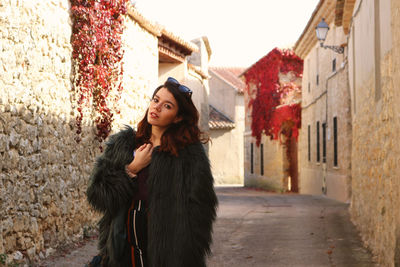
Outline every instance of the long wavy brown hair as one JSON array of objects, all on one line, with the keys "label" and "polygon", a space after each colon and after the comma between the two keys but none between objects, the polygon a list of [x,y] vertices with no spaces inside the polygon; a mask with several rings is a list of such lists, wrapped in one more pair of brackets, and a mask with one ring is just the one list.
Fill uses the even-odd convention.
[{"label": "long wavy brown hair", "polygon": [[[161,138],[161,144],[159,150],[169,152],[178,157],[179,150],[188,145],[198,142],[207,143],[210,139],[201,132],[198,126],[199,114],[189,94],[179,90],[179,85],[171,82],[165,82],[164,84],[156,88],[151,98],[163,87],[167,89],[174,97],[177,102],[178,106],[177,116],[183,118],[178,123],[173,123],[166,129]],[[136,137],[136,149],[143,144],[150,142],[152,125],[148,123],[147,119],[148,109],[147,109],[143,119],[139,122]]]}]

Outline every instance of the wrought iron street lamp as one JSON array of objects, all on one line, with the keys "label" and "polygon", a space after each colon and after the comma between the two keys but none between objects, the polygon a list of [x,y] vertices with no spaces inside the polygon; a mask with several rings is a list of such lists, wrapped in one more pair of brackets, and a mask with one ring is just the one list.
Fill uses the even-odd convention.
[{"label": "wrought iron street lamp", "polygon": [[344,47],[340,46],[335,46],[325,45],[323,44],[326,38],[327,34],[329,30],[329,26],[325,21],[323,17],[321,21],[318,25],[317,24],[316,31],[317,38],[320,42],[321,47],[326,48],[324,49],[328,48],[336,52],[336,53],[343,54],[344,52]]}]

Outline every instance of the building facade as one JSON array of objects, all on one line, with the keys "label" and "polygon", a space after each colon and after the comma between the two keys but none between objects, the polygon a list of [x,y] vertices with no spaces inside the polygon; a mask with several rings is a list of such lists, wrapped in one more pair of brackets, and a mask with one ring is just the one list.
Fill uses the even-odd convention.
[{"label": "building facade", "polygon": [[[192,98],[193,101],[200,114],[200,118],[199,125],[201,130],[207,134],[209,134],[209,104],[208,106],[210,92],[209,83],[210,76],[209,73],[209,61],[212,55],[212,51],[207,37],[204,36],[190,41],[198,47],[198,51],[191,54],[187,59],[188,63],[188,68],[187,77],[185,81],[188,86],[194,91]],[[208,149],[209,145],[207,143],[206,148]]]},{"label": "building facade", "polygon": [[[312,184],[302,188],[312,193],[317,192],[320,185],[324,186],[324,182],[319,182],[324,176],[320,166],[313,158],[318,156],[315,151],[318,146],[315,136],[318,132],[310,127],[311,139],[305,129],[305,125],[316,125],[317,121],[327,123],[327,133],[333,138],[327,146],[327,169],[326,192],[329,197],[344,201],[350,201],[350,213],[352,220],[358,228],[366,246],[371,250],[380,266],[400,266],[400,213],[398,207],[400,203],[400,166],[399,162],[400,146],[397,140],[400,127],[399,113],[400,93],[396,86],[400,80],[400,75],[397,70],[400,64],[400,2],[391,0],[375,0],[365,1],[361,0],[325,1],[321,0],[305,30],[296,45],[296,52],[305,59],[305,72],[303,86],[310,84],[310,99],[304,89],[303,94],[304,107],[310,106],[304,110],[303,129],[301,133],[300,154],[301,166],[318,185],[314,189]],[[331,45],[341,45],[345,47],[343,55],[336,55],[331,52],[327,59],[327,53],[317,52],[318,45],[313,31],[322,17],[331,25],[325,43]],[[315,97],[312,93],[316,77],[321,71],[325,73],[326,91],[319,91]],[[335,183],[340,182],[341,193],[329,194],[330,190],[329,179],[336,179]],[[327,70],[332,69],[335,57],[337,71],[330,74]],[[326,120],[318,116],[325,109],[328,115]],[[329,178],[329,172],[340,176]],[[327,104],[318,104],[324,97]],[[313,113],[314,119],[305,117]],[[338,156],[336,168],[335,152]],[[335,168],[329,170],[331,163]],[[329,155],[335,156],[329,160]]]},{"label": "building facade", "polygon": [[399,134],[400,127],[399,112],[400,95],[398,87],[400,76],[398,69],[400,62],[400,2],[395,0],[358,1],[343,11],[352,20],[345,25],[348,29],[348,60],[353,132],[352,153],[352,191],[350,212],[353,220],[360,231],[364,241],[374,254],[380,266],[400,266],[400,216],[399,212],[400,196],[400,170],[399,157],[400,153]]},{"label": "building facade", "polygon": [[343,29],[336,21],[335,11],[338,7],[336,1],[320,1],[302,34],[295,45],[294,50],[304,61],[304,68],[302,86],[302,125],[299,138],[299,187],[301,193],[310,194],[324,194],[331,198],[346,202],[350,201],[351,187],[351,153],[352,135],[350,101],[350,94],[348,76],[347,47],[344,54],[340,54],[330,49],[323,48],[317,40],[315,28],[323,17],[330,28],[324,44],[338,46],[347,43],[347,37]]},{"label": "building facade", "polygon": [[[244,95],[245,109],[244,158],[244,185],[248,187],[256,187],[279,192],[298,191],[297,132],[300,125],[300,113],[301,91],[301,77],[303,70],[303,62],[290,50],[283,50],[275,48],[240,75],[246,84],[247,88]],[[256,112],[253,110],[258,99],[260,101]],[[269,89],[262,92],[264,87]],[[269,129],[264,128],[268,123]],[[276,76],[270,77],[271,73]]]},{"label": "building facade", "polygon": [[244,117],[244,96],[243,96],[245,84],[237,77],[243,72],[244,68],[222,67],[211,67],[209,73],[211,77],[209,81],[210,87],[210,95],[209,99],[210,109],[209,131],[211,140],[209,154],[212,170],[216,185],[238,184],[243,185],[243,175],[244,171],[243,167],[244,155],[243,149]]}]

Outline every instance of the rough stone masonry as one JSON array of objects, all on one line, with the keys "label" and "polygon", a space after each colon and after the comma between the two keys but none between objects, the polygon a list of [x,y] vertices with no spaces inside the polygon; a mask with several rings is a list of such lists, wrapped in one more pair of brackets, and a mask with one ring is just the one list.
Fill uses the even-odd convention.
[{"label": "rough stone masonry", "polygon": [[[79,144],[75,142],[75,119],[74,70],[72,61],[70,4],[68,0],[30,1],[7,0],[0,2],[0,166],[0,255],[7,255],[7,262],[29,260],[34,262],[49,255],[56,247],[81,239],[87,231],[94,227],[98,217],[88,206],[85,193],[88,179],[95,157],[100,153],[99,144],[94,138],[93,113],[89,110],[83,119],[83,139]],[[156,81],[158,68],[157,38],[141,28],[127,16],[127,33],[123,37],[127,51],[124,60],[128,68],[123,78],[125,91],[119,104],[121,112],[114,121],[116,131],[123,124],[135,125],[143,114],[149,98],[149,91],[155,88],[152,82]],[[148,62],[145,66],[136,63],[142,59]]]}]

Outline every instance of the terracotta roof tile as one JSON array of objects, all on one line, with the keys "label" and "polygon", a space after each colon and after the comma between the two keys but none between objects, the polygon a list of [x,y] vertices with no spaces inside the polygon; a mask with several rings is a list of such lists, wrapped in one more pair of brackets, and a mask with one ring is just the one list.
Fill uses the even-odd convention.
[{"label": "terracotta roof tile", "polygon": [[342,26],[342,21],[344,12],[344,8],[345,0],[337,0],[336,4],[335,15],[335,26]]},{"label": "terracotta roof tile", "polygon": [[234,122],[227,117],[222,113],[213,107],[214,106],[209,105],[209,127],[211,130],[218,129],[231,129],[235,127],[235,126]]},{"label": "terracotta roof tile", "polygon": [[188,68],[192,70],[198,74],[204,79],[209,79],[210,77],[207,73],[203,72],[200,67],[196,66],[192,64],[188,63]]},{"label": "terracotta roof tile", "polygon": [[243,93],[246,86],[242,79],[239,78],[239,75],[242,74],[245,69],[246,68],[234,67],[211,67],[208,69],[217,75],[222,79],[232,86],[237,89],[237,92],[242,94]]},{"label": "terracotta roof tile", "polygon": [[162,36],[161,34],[161,38],[166,37],[179,45],[180,45],[186,48],[189,52],[188,54],[190,54],[193,52],[198,52],[199,50],[199,48],[193,43],[185,40],[179,36],[168,30],[164,27],[161,30]]},{"label": "terracotta roof tile", "polygon": [[127,5],[127,14],[143,28],[153,35],[157,37],[162,35],[161,34],[162,26],[153,22],[152,22],[143,16],[133,5],[128,2]]}]

